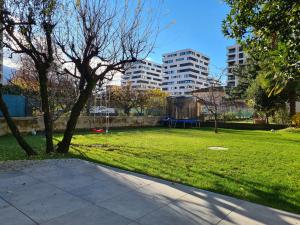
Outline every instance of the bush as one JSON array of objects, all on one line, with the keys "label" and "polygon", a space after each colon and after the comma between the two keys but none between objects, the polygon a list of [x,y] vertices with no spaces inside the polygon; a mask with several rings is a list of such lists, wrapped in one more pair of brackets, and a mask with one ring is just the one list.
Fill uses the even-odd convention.
[{"label": "bush", "polygon": [[292,124],[296,126],[296,127],[300,127],[300,113],[295,114],[292,118]]}]

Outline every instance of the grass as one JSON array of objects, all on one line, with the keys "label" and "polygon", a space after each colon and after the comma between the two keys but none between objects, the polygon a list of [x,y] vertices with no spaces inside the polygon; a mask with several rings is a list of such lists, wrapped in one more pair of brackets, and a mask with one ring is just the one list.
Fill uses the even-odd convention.
[{"label": "grass", "polygon": [[[269,131],[253,131],[221,129],[219,134],[215,134],[209,129],[179,129],[149,128],[144,129],[116,130],[107,135],[101,134],[78,133],[74,136],[72,149],[68,155],[64,156],[55,154],[50,156],[42,153],[36,158],[77,157],[150,175],[208,190],[213,191],[292,212],[300,213],[300,133],[283,131],[273,133]],[[22,159],[26,158],[11,136],[0,137],[0,160],[17,159]],[[28,141],[34,145],[40,152],[44,151],[44,139],[39,136],[28,136]],[[222,146],[229,149],[226,151],[218,151],[208,150],[208,146]],[[60,139],[61,135],[57,134],[55,138]]]}]

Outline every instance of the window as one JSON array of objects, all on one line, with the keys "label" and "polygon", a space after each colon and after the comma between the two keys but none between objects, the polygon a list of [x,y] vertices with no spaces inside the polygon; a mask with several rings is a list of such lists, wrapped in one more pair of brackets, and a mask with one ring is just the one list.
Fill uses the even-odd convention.
[{"label": "window", "polygon": [[184,64],[180,64],[180,67],[190,66],[194,66],[194,64],[192,63],[182,63]]},{"label": "window", "polygon": [[178,81],[177,84],[191,83],[193,83],[194,85],[195,81],[191,80],[181,80],[183,81]]},{"label": "window", "polygon": [[191,60],[197,62],[198,62],[198,59],[191,57],[187,57],[187,60]]},{"label": "window", "polygon": [[149,82],[147,81],[141,80],[139,80],[135,83],[142,83],[149,84]]},{"label": "window", "polygon": [[204,56],[201,57],[201,58],[207,61],[209,61],[209,58]]},{"label": "window", "polygon": [[183,58],[180,58],[176,59],[176,61],[183,61],[185,59]]},{"label": "window", "polygon": [[169,63],[173,63],[173,60],[167,60],[163,62],[167,64]]},{"label": "window", "polygon": [[177,65],[171,65],[170,68],[178,67],[177,66]]},{"label": "window", "polygon": [[159,77],[159,75],[151,72],[146,72],[146,74],[154,76]]},{"label": "window", "polygon": [[176,71],[179,73],[188,72],[192,72],[200,74],[198,73],[201,73],[197,70],[193,69],[184,69]]},{"label": "window", "polygon": [[228,53],[235,53],[235,48],[232,48],[228,50]]},{"label": "window", "polygon": [[173,74],[175,72],[173,71],[165,71],[165,74]]}]

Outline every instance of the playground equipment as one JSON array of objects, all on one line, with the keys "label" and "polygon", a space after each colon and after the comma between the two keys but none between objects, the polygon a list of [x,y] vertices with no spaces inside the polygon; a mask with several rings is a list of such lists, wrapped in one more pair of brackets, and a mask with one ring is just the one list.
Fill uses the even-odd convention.
[{"label": "playground equipment", "polygon": [[[105,114],[104,115],[105,123],[105,127],[102,129],[98,129],[95,127],[91,128],[91,131],[94,133],[108,133],[109,131],[110,121],[110,113],[111,113],[109,109],[110,97],[110,91],[105,90],[104,92],[102,89],[102,94],[100,98],[100,106],[97,106],[97,100],[96,95],[94,99],[93,114],[93,123],[95,126],[96,122],[96,115],[97,113],[101,115]],[[105,105],[105,107],[102,106]],[[104,98],[104,103],[103,101]]]},{"label": "playground equipment", "polygon": [[179,125],[183,126],[183,128],[186,128],[186,125],[189,125],[191,127],[200,127],[200,120],[196,119],[176,119],[168,117],[163,119],[160,122],[161,124],[169,127],[172,128],[176,128],[178,124]]}]

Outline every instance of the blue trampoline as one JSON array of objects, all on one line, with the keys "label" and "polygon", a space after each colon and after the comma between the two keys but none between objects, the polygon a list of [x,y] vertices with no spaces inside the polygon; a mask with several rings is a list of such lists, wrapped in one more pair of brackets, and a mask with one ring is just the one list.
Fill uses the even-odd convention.
[{"label": "blue trampoline", "polygon": [[200,120],[196,119],[179,119],[169,118],[169,117],[161,120],[160,123],[165,126],[176,128],[176,127],[181,125],[184,128],[186,128],[186,126],[195,127],[200,127]]}]

